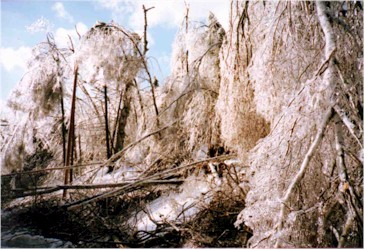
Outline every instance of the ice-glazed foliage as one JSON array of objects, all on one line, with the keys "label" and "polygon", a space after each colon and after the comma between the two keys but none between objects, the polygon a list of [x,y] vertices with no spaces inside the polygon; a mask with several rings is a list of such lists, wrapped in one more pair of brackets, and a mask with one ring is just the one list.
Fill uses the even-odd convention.
[{"label": "ice-glazed foliage", "polygon": [[[254,146],[258,140],[268,134],[270,127],[270,121],[266,119],[259,113],[258,108],[261,104],[256,104],[255,99],[256,93],[255,88],[259,83],[252,80],[252,76],[247,69],[250,65],[254,50],[254,46],[250,41],[251,38],[245,34],[248,30],[248,25],[250,21],[247,16],[247,10],[248,2],[235,3],[241,7],[238,9],[234,8],[231,21],[232,25],[230,32],[227,36],[227,41],[222,48],[220,56],[221,70],[221,81],[216,109],[221,125],[221,136],[225,144],[232,149],[239,151],[242,155]],[[265,77],[266,73],[264,70],[259,73]],[[259,53],[256,55],[261,58],[262,54]]]},{"label": "ice-glazed foliage", "polygon": [[46,116],[53,112],[59,103],[60,95],[60,88],[58,78],[59,71],[61,70],[56,60],[61,60],[57,54],[52,51],[53,50],[52,45],[45,43],[41,43],[32,49],[32,57],[29,61],[27,73],[19,83],[15,91],[14,91],[9,99],[9,106],[15,110],[26,112],[32,112],[34,116]]},{"label": "ice-glazed foliage", "polygon": [[[51,152],[53,152],[56,158],[61,156],[60,148],[58,145],[61,141],[61,134],[57,132],[61,131],[61,104],[62,94],[61,89],[63,85],[69,77],[69,67],[67,64],[67,59],[70,55],[66,49],[62,52],[55,47],[51,35],[46,42],[41,43],[33,48],[32,57],[28,64],[28,70],[11,94],[8,103],[13,113],[10,119],[10,129],[12,136],[7,138],[6,142],[2,150],[6,171],[21,170],[25,156],[35,154],[37,148],[41,149],[44,147]],[[62,90],[66,93],[67,87]],[[17,152],[16,154],[11,152]]]},{"label": "ice-glazed foliage", "polygon": [[[362,122],[362,76],[363,66],[358,57],[362,57],[362,47],[355,42],[362,39],[362,10],[357,4],[348,4],[346,15],[341,14],[341,3],[324,4],[325,12],[334,19],[332,26],[324,27],[323,22],[330,22],[328,16],[321,16],[325,20],[320,22],[321,14],[318,10],[318,3],[310,2],[279,2],[273,3],[251,2],[238,5],[237,14],[233,13],[234,25],[238,28],[232,33],[233,41],[237,37],[240,47],[235,52],[240,53],[243,58],[248,57],[248,64],[239,70],[239,64],[232,74],[241,75],[251,84],[252,96],[250,100],[258,113],[271,123],[270,133],[260,140],[253,149],[249,151],[247,162],[250,166],[250,182],[251,188],[246,200],[246,207],[238,217],[237,226],[243,222],[254,230],[253,236],[250,241],[252,247],[293,247],[356,246],[360,244],[359,239],[361,219],[354,214],[359,212],[360,199],[349,206],[344,203],[362,196],[362,191],[359,185],[359,178],[362,174],[362,160],[357,156],[363,147],[360,142],[363,133]],[[323,128],[323,120],[330,105],[335,105],[335,118],[343,121],[331,122]],[[320,130],[324,129],[323,137],[307,164],[303,164]],[[348,153],[342,156],[345,164],[340,164],[338,148],[346,148]],[[338,188],[350,182],[352,195],[344,194],[344,189]],[[296,180],[294,187],[284,200],[290,185]],[[346,241],[337,238],[336,233],[346,235]],[[246,144],[243,137],[236,147],[241,147]],[[346,166],[345,170],[348,180],[342,178],[344,171],[342,166]],[[303,167],[305,175],[297,175]],[[348,30],[348,26],[354,27],[353,33]],[[244,93],[244,88],[235,86]],[[328,32],[337,34],[329,37]],[[348,118],[351,124],[345,125]],[[238,36],[239,31],[245,34]]]},{"label": "ice-glazed foliage", "polygon": [[[144,118],[143,107],[144,103],[139,94],[138,85],[136,80],[142,68],[143,56],[141,49],[141,40],[138,34],[128,31],[124,28],[113,22],[108,24],[101,22],[97,22],[82,38],[75,55],[75,62],[78,68],[78,78],[82,83],[79,87],[78,94],[84,101],[77,104],[76,117],[77,137],[80,137],[80,148],[84,153],[84,160],[96,160],[105,158],[105,149],[101,149],[105,144],[105,102],[107,102],[108,108],[108,124],[110,132],[111,148],[116,151],[120,150],[122,146],[120,141],[122,140],[124,145],[135,139],[137,132],[142,128],[145,121],[141,122],[139,120]],[[105,93],[104,87],[107,87],[107,94]],[[138,119],[138,124],[136,120],[136,114]]]},{"label": "ice-glazed foliage", "polygon": [[205,145],[208,146],[216,144],[220,142],[219,135],[219,125],[215,126],[206,126],[215,122],[215,115],[214,108],[219,89],[220,79],[220,74],[219,51],[225,37],[225,32],[212,13],[205,24],[189,23],[187,30],[184,23],[176,37],[173,49],[172,70],[172,74],[160,91],[159,103],[163,120],[172,120],[179,119],[179,127],[176,135],[174,148],[186,149],[189,154]]},{"label": "ice-glazed foliage", "polygon": [[[218,243],[236,228],[237,232],[246,232],[241,245],[245,247],[249,236],[249,247],[362,247],[363,198],[363,4],[359,2],[235,1],[228,2],[231,8],[229,29],[224,30],[212,13],[205,23],[194,22],[187,16],[175,39],[172,56],[172,74],[164,81],[147,91],[140,88],[147,78],[153,85],[153,73],[149,72],[149,59],[141,49],[141,38],[114,23],[108,24],[99,22],[84,35],[75,55],[78,77],[75,121],[75,163],[85,164],[75,171],[74,185],[111,183],[115,189],[86,187],[72,193],[72,204],[68,208],[77,210],[90,225],[102,224],[110,230],[121,234],[125,240],[133,238],[132,244],[145,244],[147,239],[163,237],[172,232],[195,243],[206,241],[209,246]],[[73,60],[56,60],[52,47],[38,46],[29,71],[11,98],[12,109],[27,112],[23,118],[16,117],[6,131],[15,131],[3,139],[5,146],[1,148],[8,166],[21,166],[27,152],[36,151],[36,143],[41,142],[60,160],[60,122],[52,117],[58,117],[59,82],[65,85],[66,112],[70,104],[69,95],[73,76],[70,72]],[[197,221],[220,220],[228,214],[230,229],[215,237],[197,238],[194,230],[218,223],[200,225]],[[104,125],[108,125],[113,155],[107,161],[105,146],[107,131]],[[47,185],[61,184],[61,174],[54,172],[47,177]],[[192,206],[185,215],[178,213],[188,205]],[[207,211],[212,212],[209,217],[202,218]],[[168,185],[182,185],[175,189]],[[99,219],[95,211],[102,211]]]},{"label": "ice-glazed foliage", "polygon": [[141,63],[140,39],[138,34],[129,32],[122,27],[114,23],[108,24],[99,22],[83,36],[77,53],[76,58],[82,77],[86,82],[102,86],[111,86],[124,83],[133,80],[140,69]]}]

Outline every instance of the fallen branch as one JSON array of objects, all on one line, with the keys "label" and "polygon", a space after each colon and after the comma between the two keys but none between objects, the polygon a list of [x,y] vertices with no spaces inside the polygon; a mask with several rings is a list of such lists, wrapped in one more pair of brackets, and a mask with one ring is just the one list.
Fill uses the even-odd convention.
[{"label": "fallen branch", "polygon": [[[152,178],[156,178],[160,177],[160,178],[164,176],[164,174],[173,173],[177,171],[178,170],[184,169],[188,169],[192,167],[201,163],[210,162],[210,161],[219,160],[231,159],[232,158],[237,157],[237,155],[233,154],[229,155],[223,155],[215,157],[209,158],[207,158],[203,160],[198,161],[185,165],[171,169],[163,171],[164,172],[157,173],[149,177]],[[170,176],[165,176],[165,178],[168,177]]]},{"label": "fallen branch", "polygon": [[[119,195],[126,192],[130,190],[135,190],[135,188],[142,186],[149,183],[149,181],[156,180],[166,179],[172,176],[172,173],[176,172],[177,170],[186,169],[190,168],[198,164],[215,160],[229,159],[237,156],[235,155],[222,155],[215,157],[209,158],[195,162],[182,166],[164,171],[153,175],[141,180],[136,180],[134,183],[128,184],[119,189],[107,192],[90,197],[83,200],[68,204],[64,205],[67,209],[73,209],[87,204],[91,202],[95,202],[101,199],[104,199],[113,196]],[[160,131],[155,131],[156,134]]]},{"label": "fallen branch", "polygon": [[26,171],[14,173],[1,175],[1,178],[6,177],[21,175],[28,175],[35,174],[43,172],[53,171],[60,170],[68,170],[77,168],[86,167],[93,165],[99,165],[103,163],[101,162],[94,162],[92,163],[76,165],[65,167],[48,168],[44,169],[30,171]]},{"label": "fallen branch", "polygon": [[[78,185],[62,185],[51,187],[39,187],[32,189],[25,190],[13,189],[9,191],[14,192],[19,192],[21,191],[25,193],[23,193],[19,195],[15,195],[16,198],[46,194],[55,192],[61,190],[77,190],[94,189],[113,188],[117,187],[121,187],[135,183],[135,181],[124,181],[126,182],[112,183],[100,184]],[[171,179],[167,180],[148,180],[143,182],[143,185],[151,185],[172,184],[180,184],[184,182],[184,180],[180,179]],[[43,191],[35,191],[32,190],[36,190],[38,189],[43,189]],[[32,192],[26,193],[26,191],[32,191],[34,192]],[[9,197],[15,197],[10,195]],[[4,195],[3,198],[5,197]]]},{"label": "fallen branch", "polygon": [[[281,198],[281,203],[279,217],[277,226],[277,230],[280,231],[283,229],[284,223],[284,216],[286,205],[289,199],[292,194],[295,187],[302,179],[308,166],[310,161],[323,138],[325,130],[334,113],[331,106],[327,111],[318,130],[315,138],[307,152],[302,163],[298,172],[292,180],[282,199]],[[274,247],[277,248],[280,246],[280,239],[278,238]]]}]

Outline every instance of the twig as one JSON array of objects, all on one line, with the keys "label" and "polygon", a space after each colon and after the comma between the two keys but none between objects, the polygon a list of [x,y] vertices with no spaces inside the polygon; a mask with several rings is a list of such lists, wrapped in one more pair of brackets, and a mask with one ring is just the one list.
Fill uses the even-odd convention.
[{"label": "twig", "polygon": [[265,240],[268,240],[271,236],[272,238],[272,233],[271,233],[266,236],[262,238],[258,241],[257,241],[255,245],[249,246],[249,248],[256,248],[256,246],[257,246],[262,242]]},{"label": "twig", "polygon": [[315,75],[315,76],[319,76],[319,75],[323,74],[323,73],[327,68],[329,64],[329,63],[336,51],[336,46],[330,53],[326,60],[324,61],[317,71]]},{"label": "twig", "polygon": [[216,160],[222,160],[229,159],[235,157],[237,157],[237,155],[233,154],[229,155],[223,155],[215,157],[210,158],[206,158],[206,159],[198,161],[185,165],[171,169],[166,170],[160,173],[157,173],[151,176],[150,178],[156,178],[164,176],[164,174],[172,173],[182,169],[188,169],[198,164],[208,162]]},{"label": "twig", "polygon": [[125,31],[121,28],[115,25],[111,25],[111,27],[113,27],[124,34],[124,35],[128,37],[133,44],[136,50],[140,56],[142,60],[142,63],[144,67],[148,77],[149,82],[151,87],[151,91],[153,100],[153,103],[157,119],[157,122],[159,122],[158,117],[159,114],[157,105],[156,101],[155,92],[155,88],[154,86],[152,77],[148,69],[147,63],[145,58],[143,54],[139,48],[138,45],[134,39]]},{"label": "twig", "polygon": [[204,90],[205,91],[211,92],[217,95],[218,97],[218,93],[212,90],[205,88],[197,88],[199,89],[194,89],[187,91],[183,93],[169,104],[164,110],[160,112],[160,116],[161,115],[165,112],[170,108],[171,108],[172,105],[179,100],[184,96],[196,91]]},{"label": "twig", "polygon": [[152,132],[145,136],[130,144],[124,148],[120,151],[111,156],[109,160],[104,163],[103,166],[106,166],[111,164],[118,159],[129,149],[133,147],[139,143],[153,135],[154,135],[174,125],[179,120],[177,120],[162,128]]},{"label": "twig", "polygon": [[[315,138],[307,152],[302,163],[298,172],[292,180],[282,199],[281,198],[281,203],[279,217],[277,226],[277,230],[280,231],[282,230],[284,222],[284,216],[286,204],[290,197],[293,192],[294,188],[302,179],[308,166],[310,161],[314,154],[317,148],[322,140],[326,128],[333,115],[333,109],[331,106],[327,111],[318,130]],[[278,238],[275,245],[275,248],[278,248],[280,244],[280,239]]]},{"label": "twig", "polygon": [[75,28],[75,30],[78,36],[79,40],[81,39],[81,36],[78,30],[76,25],[74,26]]},{"label": "twig", "polygon": [[98,119],[100,123],[102,123],[101,116],[99,112],[95,103],[87,90],[83,84],[78,84],[78,85],[83,92],[86,96],[90,102],[95,112],[96,116]]}]

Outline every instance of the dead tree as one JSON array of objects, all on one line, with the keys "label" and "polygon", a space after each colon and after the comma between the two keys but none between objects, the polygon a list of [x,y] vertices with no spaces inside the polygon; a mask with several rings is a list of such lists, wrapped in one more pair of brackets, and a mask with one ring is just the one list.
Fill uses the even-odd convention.
[{"label": "dead tree", "polygon": [[[78,71],[78,66],[77,64],[75,65],[74,74],[73,90],[71,106],[70,120],[68,134],[68,140],[66,157],[66,161],[65,166],[71,166],[72,157],[73,151],[74,138],[75,120],[75,116],[76,96],[77,83]],[[73,170],[71,169],[66,169],[65,172],[64,180],[64,184],[66,185],[72,181]],[[63,194],[63,198],[66,198],[67,194],[67,190],[64,190]]]},{"label": "dead tree", "polygon": [[104,116],[105,120],[105,128],[106,146],[106,153],[107,159],[109,159],[111,155],[111,153],[109,137],[108,113],[108,100],[107,91],[107,87],[108,86],[104,85],[104,104],[105,112]]},{"label": "dead tree", "polygon": [[146,9],[144,5],[143,4],[144,18],[144,46],[143,55],[145,56],[148,50],[148,46],[147,33],[147,28],[148,24],[147,19],[147,12],[152,9],[156,7],[151,7],[147,9]]},{"label": "dead tree", "polygon": [[[113,152],[114,154],[123,149],[126,136],[125,129],[127,122],[128,117],[130,112],[131,106],[130,90],[131,90],[132,83],[126,83],[124,92],[124,94],[122,90],[121,92],[116,119],[114,129],[111,141]],[[108,166],[108,173],[112,172],[114,168],[113,166]],[[121,107],[123,103],[123,107],[121,109]],[[109,160],[110,156],[108,156]]]}]

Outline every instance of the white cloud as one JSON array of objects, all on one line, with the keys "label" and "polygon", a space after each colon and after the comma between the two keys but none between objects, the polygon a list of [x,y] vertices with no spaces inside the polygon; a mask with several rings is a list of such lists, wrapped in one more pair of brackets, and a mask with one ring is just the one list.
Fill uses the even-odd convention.
[{"label": "white cloud", "polygon": [[[148,23],[149,27],[159,26],[170,27],[179,27],[183,21],[186,10],[185,2],[189,5],[189,20],[192,21],[206,20],[210,11],[215,14],[218,20],[226,30],[228,28],[229,14],[229,10],[230,6],[229,1],[207,0],[201,0],[197,1],[191,0],[180,0],[176,1],[166,0],[114,0],[110,1],[106,0],[99,0],[99,3],[103,8],[111,10],[113,18],[116,22],[125,24],[125,20],[130,29],[141,30],[143,29],[144,22],[142,4],[147,8],[156,7],[148,12]],[[127,20],[124,19],[127,13],[129,17]]]},{"label": "white cloud", "polygon": [[63,18],[67,20],[71,23],[75,22],[74,21],[73,17],[68,13],[64,7],[63,3],[59,2],[57,2],[52,6],[52,10],[54,10],[57,14],[58,17]]},{"label": "white cloud", "polygon": [[149,27],[153,27],[155,26],[162,25],[166,27],[178,27],[181,23],[183,19],[184,15],[184,3],[180,1],[167,1],[169,2],[161,1],[163,2],[153,0],[146,3],[139,1],[134,2],[134,8],[135,8],[128,21],[128,25],[132,28],[135,29],[139,28],[143,28],[144,24],[144,14],[142,8],[143,3],[146,8],[156,7],[148,11],[147,18]]},{"label": "white cloud", "polygon": [[[58,47],[62,48],[66,48],[70,46],[70,41],[69,36],[70,36],[74,44],[74,46],[77,46],[79,39],[79,38],[75,29],[72,29],[58,28],[55,32],[54,38],[55,36],[55,41]],[[88,28],[86,25],[81,22],[79,22],[78,24],[77,22],[76,28],[78,32],[81,36],[87,32]]]},{"label": "white cloud", "polygon": [[27,66],[27,63],[30,58],[32,53],[32,48],[23,46],[16,49],[10,47],[4,48],[0,48],[0,65],[7,71],[11,71],[18,67],[22,70],[26,70]]},{"label": "white cloud", "polygon": [[42,17],[37,20],[30,25],[31,26],[26,26],[27,31],[31,33],[42,32],[50,32],[53,26],[54,25],[50,23],[50,21],[42,16]]}]

